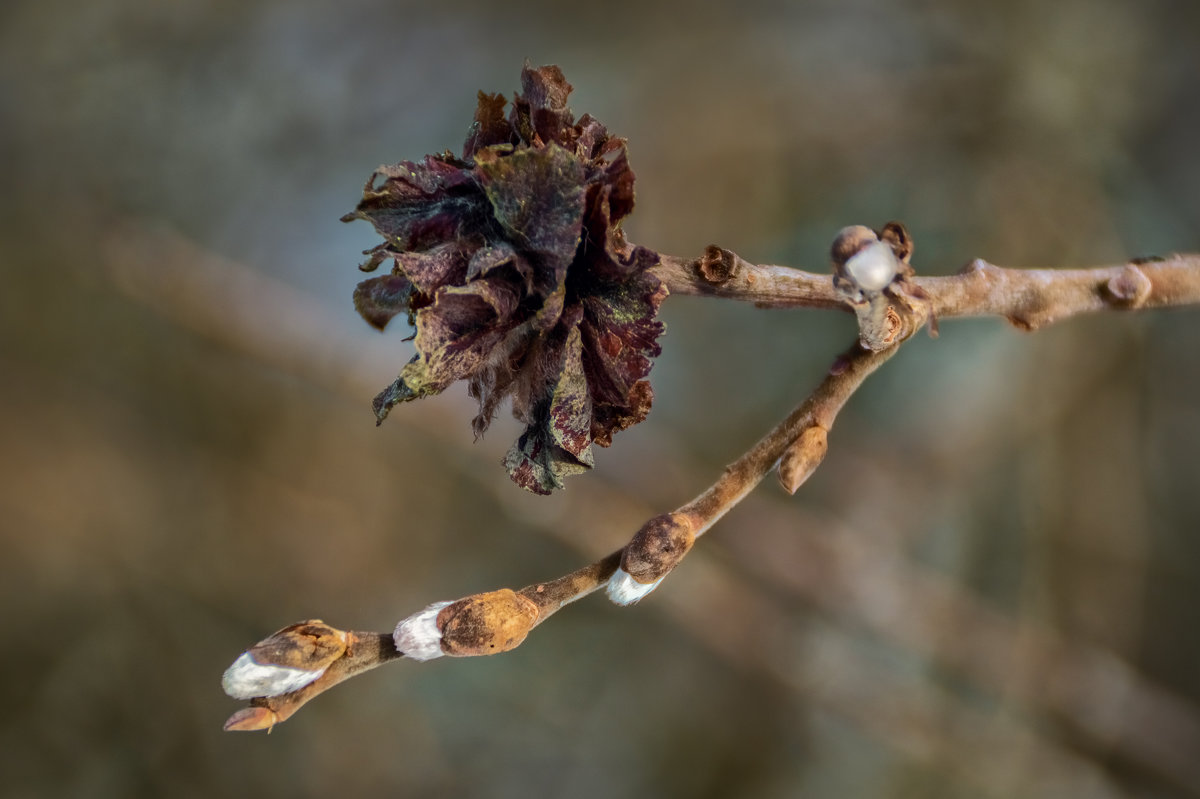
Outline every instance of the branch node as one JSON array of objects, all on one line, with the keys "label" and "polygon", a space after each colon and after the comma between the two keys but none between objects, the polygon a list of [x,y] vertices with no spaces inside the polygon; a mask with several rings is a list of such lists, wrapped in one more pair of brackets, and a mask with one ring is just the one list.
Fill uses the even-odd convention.
[{"label": "branch node", "polygon": [[843,228],[835,239],[831,248],[834,273],[833,281],[835,292],[855,313],[858,319],[861,345],[871,351],[880,351],[910,336],[931,317],[931,304],[927,294],[911,280],[914,271],[908,262],[913,252],[913,239],[900,222],[888,222],[879,232],[861,225]]},{"label": "branch node", "polygon": [[1138,265],[1131,263],[1124,266],[1120,273],[1109,280],[1106,285],[1109,301],[1115,306],[1131,309],[1135,309],[1143,305],[1150,296],[1152,289],[1152,284],[1150,280]]},{"label": "branch node", "polygon": [[778,477],[781,485],[789,494],[794,495],[800,486],[812,475],[823,460],[828,448],[827,429],[818,423],[806,428],[788,448],[780,460],[777,470]]},{"label": "branch node", "polygon": [[715,245],[709,245],[706,249],[704,254],[696,263],[697,272],[707,282],[714,285],[721,285],[731,280],[737,275],[739,268],[738,258],[733,252]]}]

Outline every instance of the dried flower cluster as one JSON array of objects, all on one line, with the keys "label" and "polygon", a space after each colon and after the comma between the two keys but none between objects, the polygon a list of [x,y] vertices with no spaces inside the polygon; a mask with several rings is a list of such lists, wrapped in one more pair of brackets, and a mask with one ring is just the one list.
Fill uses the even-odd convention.
[{"label": "dried flower cluster", "polygon": [[379,168],[369,179],[357,209],[343,220],[368,219],[385,239],[361,267],[368,272],[391,259],[392,273],[363,281],[354,292],[359,314],[380,330],[402,312],[415,327],[416,355],[373,403],[379,421],[398,403],[441,392],[456,380],[465,379],[480,408],[473,424],[477,436],[486,429],[503,399],[511,396],[514,415],[527,426],[504,460],[514,482],[543,495],[563,486],[563,477],[593,466],[592,442],[607,447],[615,433],[645,419],[653,399],[647,377],[664,326],[654,318],[667,289],[649,269],[659,260],[656,252],[628,245],[619,226],[634,206],[634,173],[627,160],[626,143],[587,114],[576,121],[566,103],[571,88],[556,65],[534,69],[526,65],[508,117],[503,96],[479,93],[478,108],[460,159],[448,153]]}]

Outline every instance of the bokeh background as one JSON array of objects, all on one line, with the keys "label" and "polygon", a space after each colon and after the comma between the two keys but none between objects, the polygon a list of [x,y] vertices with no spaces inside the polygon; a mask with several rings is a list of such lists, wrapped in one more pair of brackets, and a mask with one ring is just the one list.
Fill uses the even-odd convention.
[{"label": "bokeh background", "polygon": [[340,225],[375,165],[461,146],[479,90],[513,92],[523,61],[559,64],[576,88],[571,102],[629,139],[639,198],[629,237],[661,251],[689,256],[716,242],[752,260],[824,269],[828,242],[846,224],[905,220],[916,239],[918,272],[950,273],[977,255],[1006,266],[1074,266],[1200,248],[1200,4],[1149,0],[657,3],[555,3],[27,0],[0,9],[0,577],[6,648],[0,680],[0,792],[7,797],[207,796],[1174,797],[1200,793],[1200,311],[1085,317],[1027,336],[994,319],[945,321],[940,339],[916,338],[860,391],[837,423],[826,464],[794,498],[769,481],[717,526],[654,595],[630,610],[593,597],[572,606],[504,657],[393,664],[326,693],[270,735],[223,734],[220,724],[239,705],[220,693],[219,674],[242,649],[285,623],[318,616],[340,627],[383,630],[431,601],[556,577],[621,544],[647,517],[685,502],[813,388],[854,327],[841,313],[772,311],[685,296],[668,300],[654,411],[557,497],[535,498],[511,485],[498,462],[519,428],[507,418],[474,443],[463,390],[401,408],[377,430],[369,403],[411,354],[402,327],[378,335],[356,317],[350,301],[360,251],[377,241],[368,224]]}]

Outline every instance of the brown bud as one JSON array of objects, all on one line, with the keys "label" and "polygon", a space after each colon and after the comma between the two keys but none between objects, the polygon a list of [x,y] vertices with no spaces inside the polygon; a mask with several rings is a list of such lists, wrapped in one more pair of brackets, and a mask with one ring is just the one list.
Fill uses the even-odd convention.
[{"label": "brown bud", "polygon": [[536,604],[524,596],[507,588],[473,595],[454,602],[441,609],[437,616],[437,626],[442,635],[441,650],[448,656],[472,656],[496,654],[510,650],[519,645],[538,620],[539,612]]},{"label": "brown bud", "polygon": [[871,243],[879,240],[878,235],[870,228],[860,225],[844,227],[837,235],[831,248],[831,256],[835,267],[841,267],[864,247]]},{"label": "brown bud", "polygon": [[728,250],[719,247],[715,245],[709,245],[706,249],[703,257],[698,261],[697,268],[700,274],[707,282],[719,285],[728,281],[734,277],[737,271],[737,256]]},{"label": "brown bud", "polygon": [[812,475],[823,460],[827,451],[827,430],[818,424],[805,429],[801,434],[787,449],[781,459],[778,468],[778,478],[783,488],[790,494],[794,494],[799,487]]},{"label": "brown bud", "polygon": [[241,654],[225,672],[222,678],[223,689],[231,697],[242,699],[275,696],[296,691],[320,677],[329,666],[347,651],[347,634],[318,620],[309,620],[283,628]]},{"label": "brown bud", "polygon": [[889,245],[899,260],[905,264],[909,263],[914,247],[912,238],[904,225],[897,221],[889,221],[878,233],[879,240]]},{"label": "brown bud", "polygon": [[620,568],[639,583],[648,584],[661,579],[684,557],[694,543],[693,527],[689,518],[683,515],[671,513],[658,516],[648,521],[634,536],[624,549]]},{"label": "brown bud", "polygon": [[247,651],[257,663],[312,671],[325,669],[335,660],[342,656],[346,649],[346,633],[318,620],[307,620],[283,628],[255,645]]}]

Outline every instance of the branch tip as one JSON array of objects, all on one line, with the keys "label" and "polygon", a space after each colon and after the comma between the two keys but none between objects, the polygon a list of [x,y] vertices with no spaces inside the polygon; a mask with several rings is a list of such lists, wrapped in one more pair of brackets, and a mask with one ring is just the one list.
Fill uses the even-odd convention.
[{"label": "branch tip", "polygon": [[275,713],[266,707],[252,706],[240,710],[231,715],[224,724],[223,729],[226,731],[245,732],[265,730],[269,733],[279,720]]}]

